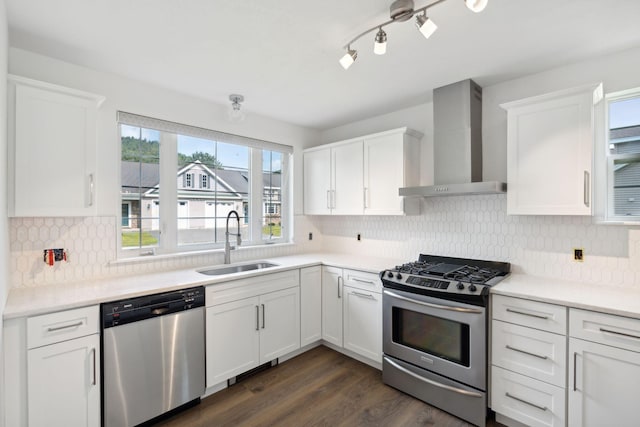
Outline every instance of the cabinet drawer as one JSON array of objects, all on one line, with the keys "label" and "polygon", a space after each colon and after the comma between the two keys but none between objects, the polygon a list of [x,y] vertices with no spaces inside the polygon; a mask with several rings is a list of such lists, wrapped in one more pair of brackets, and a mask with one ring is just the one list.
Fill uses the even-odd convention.
[{"label": "cabinet drawer", "polygon": [[594,342],[634,351],[640,352],[640,320],[631,318],[601,313],[578,309],[570,309],[570,336]]},{"label": "cabinet drawer", "polygon": [[565,335],[567,328],[567,308],[563,306],[517,298],[495,295],[492,297],[493,305],[493,318],[507,322],[524,326]]},{"label": "cabinet drawer", "polygon": [[503,368],[558,386],[564,388],[565,384],[566,362],[566,339],[565,335],[559,335],[496,320],[492,321],[492,363]]},{"label": "cabinet drawer", "polygon": [[492,367],[491,407],[495,412],[532,427],[565,426],[565,389],[496,367]]},{"label": "cabinet drawer", "polygon": [[378,274],[347,269],[343,269],[344,285],[373,292],[382,293],[382,283]]},{"label": "cabinet drawer", "polygon": [[207,286],[205,289],[205,299],[207,307],[252,297],[254,296],[298,286],[300,283],[300,276],[299,269],[295,269],[287,271],[267,274],[250,277]]},{"label": "cabinet drawer", "polygon": [[99,306],[90,306],[81,308],[31,317],[27,318],[27,346],[29,349],[88,335],[99,333]]}]

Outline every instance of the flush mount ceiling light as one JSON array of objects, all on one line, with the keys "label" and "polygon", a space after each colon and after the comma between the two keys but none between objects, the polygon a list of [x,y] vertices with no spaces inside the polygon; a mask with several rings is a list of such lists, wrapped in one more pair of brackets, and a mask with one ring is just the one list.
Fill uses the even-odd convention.
[{"label": "flush mount ceiling light", "polygon": [[227,114],[229,121],[236,122],[240,122],[245,119],[245,115],[241,108],[241,103],[244,102],[244,96],[237,94],[231,94],[229,97],[231,104]]},{"label": "flush mount ceiling light", "polygon": [[[447,0],[435,0],[425,6],[415,9],[413,0],[395,0],[390,7],[390,19],[367,30],[359,34],[343,47],[347,51],[339,61],[345,70],[353,64],[357,58],[357,50],[351,48],[352,44],[367,34],[378,29],[374,41],[374,53],[380,55],[386,54],[387,44],[387,34],[382,28],[395,22],[404,22],[416,15],[416,26],[427,40],[439,28],[427,15],[427,9]],[[475,12],[481,12],[488,5],[488,0],[464,0],[465,5],[471,10]]]}]

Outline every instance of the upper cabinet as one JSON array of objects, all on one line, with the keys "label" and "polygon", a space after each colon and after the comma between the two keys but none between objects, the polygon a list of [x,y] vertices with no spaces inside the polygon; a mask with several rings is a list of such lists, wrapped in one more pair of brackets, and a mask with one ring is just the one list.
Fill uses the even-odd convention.
[{"label": "upper cabinet", "polygon": [[56,216],[88,216],[96,214],[96,162],[97,132],[96,128],[97,110],[105,97],[64,87],[15,76],[9,76],[9,215],[17,217]]},{"label": "upper cabinet", "polygon": [[415,214],[419,212],[419,200],[411,200],[400,197],[398,191],[400,187],[415,185],[419,185],[419,163],[420,159],[419,142],[421,134],[406,128],[402,128],[313,148],[304,151],[304,214],[317,215],[396,215]]},{"label": "upper cabinet", "polygon": [[500,105],[507,110],[508,118],[507,143],[508,173],[507,213],[513,215],[592,215],[592,170],[594,143],[594,107],[602,98],[602,84],[579,87],[516,101]]}]

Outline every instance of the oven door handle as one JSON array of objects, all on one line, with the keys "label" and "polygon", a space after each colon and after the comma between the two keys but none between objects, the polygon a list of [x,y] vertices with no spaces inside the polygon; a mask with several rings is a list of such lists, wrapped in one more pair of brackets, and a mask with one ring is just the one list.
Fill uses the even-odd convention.
[{"label": "oven door handle", "polygon": [[431,385],[463,395],[479,398],[483,397],[483,394],[466,390],[451,386],[443,384],[437,382],[423,377],[403,367],[387,357],[383,357],[386,362],[387,362],[395,368],[412,377],[416,379]]},{"label": "oven door handle", "polygon": [[445,310],[458,312],[469,313],[481,314],[484,312],[481,310],[469,308],[448,306],[430,303],[425,302],[405,297],[389,291],[385,290],[383,292],[388,295],[394,298],[428,307],[433,308]]}]

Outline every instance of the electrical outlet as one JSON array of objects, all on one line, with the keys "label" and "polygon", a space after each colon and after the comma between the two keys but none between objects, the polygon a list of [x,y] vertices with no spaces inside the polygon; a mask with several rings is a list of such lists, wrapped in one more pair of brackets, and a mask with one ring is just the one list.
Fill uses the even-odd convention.
[{"label": "electrical outlet", "polygon": [[581,262],[585,261],[584,260],[584,256],[583,249],[581,248],[575,248],[574,247],[573,252],[574,261]]},{"label": "electrical outlet", "polygon": [[313,239],[313,235],[312,232],[309,232],[308,235],[308,240],[312,240]]},{"label": "electrical outlet", "polygon": [[361,235],[359,232],[357,235],[357,240],[360,241],[361,241]]}]

